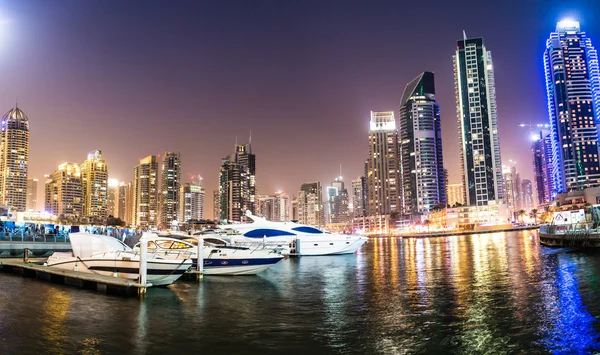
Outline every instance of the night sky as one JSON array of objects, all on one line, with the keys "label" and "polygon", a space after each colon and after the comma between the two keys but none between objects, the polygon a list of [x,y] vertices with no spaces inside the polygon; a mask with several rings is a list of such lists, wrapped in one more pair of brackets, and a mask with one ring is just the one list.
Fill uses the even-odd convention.
[{"label": "night sky", "polygon": [[0,2],[0,17],[8,21],[0,26],[0,109],[4,112],[12,108],[18,95],[19,106],[29,116],[31,130],[30,177],[40,178],[38,208],[43,207],[43,176],[65,161],[82,162],[90,150],[102,149],[112,178],[129,181],[140,158],[170,150],[182,152],[184,182],[193,174],[201,174],[207,191],[206,216],[212,218],[212,190],[216,188],[221,158],[232,152],[236,137],[244,143],[252,130],[253,151],[257,154],[257,186],[260,194],[282,190],[294,195],[304,181],[320,180],[324,186],[339,174],[340,163],[347,184],[362,173],[368,153],[367,136],[370,111],[397,110],[405,84],[424,71],[435,72],[437,97],[441,106],[445,165],[450,172],[450,183],[460,183],[452,56],[464,29],[469,37],[484,37],[487,48],[492,51],[495,67],[502,159],[514,159],[523,177],[532,178],[529,130],[517,127],[517,122],[547,122],[542,56],[545,40],[559,19],[567,17],[579,20],[598,48],[600,44],[600,22],[594,23],[594,15],[600,14],[600,1],[499,1],[366,1],[358,4],[345,1],[211,1],[14,0]]}]

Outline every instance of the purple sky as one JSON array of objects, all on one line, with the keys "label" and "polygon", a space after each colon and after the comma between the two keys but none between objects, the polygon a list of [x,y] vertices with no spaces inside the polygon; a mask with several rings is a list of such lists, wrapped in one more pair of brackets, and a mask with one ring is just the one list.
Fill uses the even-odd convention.
[{"label": "purple sky", "polygon": [[0,109],[9,111],[18,95],[19,105],[31,120],[30,176],[41,179],[64,161],[82,162],[90,150],[101,149],[108,163],[110,177],[131,181],[134,167],[142,157],[174,149],[182,152],[184,181],[192,174],[201,174],[206,188],[208,217],[212,217],[212,190],[216,188],[220,159],[233,151],[236,134],[243,143],[252,129],[253,150],[257,155],[257,184],[260,194],[283,190],[293,195],[304,181],[320,180],[325,187],[339,172],[340,163],[347,183],[361,174],[368,151],[367,138],[369,110],[397,110],[405,84],[426,69],[435,73],[437,97],[441,106],[445,165],[450,172],[450,183],[459,182],[458,139],[454,95],[452,56],[464,29],[470,37],[482,36],[495,62],[502,160],[514,159],[524,178],[532,178],[528,131],[517,126],[517,122],[547,122],[542,60],[545,40],[559,19],[570,16],[581,21],[583,29],[600,42],[600,22],[592,22],[600,10],[599,1],[523,1],[518,5],[503,1],[452,1],[406,2],[290,1],[210,1],[13,0],[0,2],[0,15],[10,21],[0,27]]}]

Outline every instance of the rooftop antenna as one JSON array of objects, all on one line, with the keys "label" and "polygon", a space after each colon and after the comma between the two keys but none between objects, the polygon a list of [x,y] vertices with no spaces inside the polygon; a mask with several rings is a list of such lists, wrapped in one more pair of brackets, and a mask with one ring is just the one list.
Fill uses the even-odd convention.
[{"label": "rooftop antenna", "polygon": [[18,108],[18,95],[16,98],[16,104],[15,108]]},{"label": "rooftop antenna", "polygon": [[340,175],[338,176],[342,177],[343,176],[342,173],[342,164],[340,164]]},{"label": "rooftop antenna", "polygon": [[468,39],[466,33],[465,29],[464,31],[463,29],[463,38],[465,42],[467,39]]},{"label": "rooftop antenna", "polygon": [[248,143],[251,144],[252,130],[250,130],[249,141]]}]

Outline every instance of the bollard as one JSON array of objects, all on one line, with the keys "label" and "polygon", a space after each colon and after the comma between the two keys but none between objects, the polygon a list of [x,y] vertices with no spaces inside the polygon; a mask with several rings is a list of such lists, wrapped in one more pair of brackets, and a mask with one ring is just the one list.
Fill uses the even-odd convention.
[{"label": "bollard", "polygon": [[24,250],[23,261],[25,263],[29,263],[29,248],[25,248]]},{"label": "bollard", "polygon": [[139,290],[139,294],[142,295],[146,293],[147,275],[147,243],[146,234],[145,232],[140,240],[140,246],[139,269],[139,282],[143,285]]},{"label": "bollard", "polygon": [[204,255],[204,242],[202,237],[198,237],[197,240],[198,240],[197,257],[197,271],[200,279],[201,278],[203,277]]}]

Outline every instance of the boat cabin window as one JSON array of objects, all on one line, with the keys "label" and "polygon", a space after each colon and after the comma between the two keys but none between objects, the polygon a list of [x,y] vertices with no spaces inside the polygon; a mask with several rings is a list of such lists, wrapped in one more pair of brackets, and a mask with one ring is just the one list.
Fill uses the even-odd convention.
[{"label": "boat cabin window", "polygon": [[324,233],[320,230],[312,227],[304,226],[300,226],[302,227],[296,227],[291,230],[293,230],[298,232],[314,234],[322,234]]},{"label": "boat cabin window", "polygon": [[173,242],[174,241],[157,241],[156,243],[159,248],[165,249],[169,249]]},{"label": "boat cabin window", "polygon": [[280,236],[295,235],[295,234],[286,231],[273,229],[257,229],[246,232],[244,235],[245,237],[254,238],[261,238],[265,236],[268,237]]},{"label": "boat cabin window", "polygon": [[153,249],[153,250],[157,248],[156,244],[152,241],[149,241],[147,247],[149,249]]},{"label": "boat cabin window", "polygon": [[211,238],[204,238],[204,242],[207,243],[215,245],[225,245],[227,244],[223,241],[219,239]]},{"label": "boat cabin window", "polygon": [[173,242],[173,243],[170,248],[171,249],[188,249],[189,247],[189,246],[181,242]]}]

